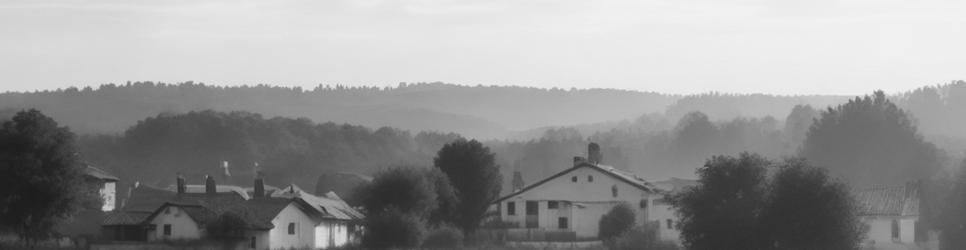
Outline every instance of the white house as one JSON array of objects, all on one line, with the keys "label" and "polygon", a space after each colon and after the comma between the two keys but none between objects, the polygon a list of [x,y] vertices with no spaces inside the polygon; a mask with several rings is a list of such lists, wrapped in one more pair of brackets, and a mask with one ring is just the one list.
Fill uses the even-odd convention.
[{"label": "white house", "polygon": [[921,185],[917,183],[908,183],[901,186],[881,186],[856,191],[855,196],[861,207],[860,215],[864,223],[868,226],[865,245],[873,249],[918,249],[935,243],[928,230],[920,226],[919,220],[920,214],[920,203]]},{"label": "white house", "polygon": [[344,201],[334,193],[330,192],[324,197],[313,195],[292,184],[288,187],[272,194],[273,197],[282,197],[298,199],[306,203],[318,213],[322,215],[318,224],[314,227],[315,239],[315,248],[322,249],[333,247],[341,247],[353,241],[357,236],[359,229],[358,221],[364,218],[363,214],[352,208]]},{"label": "white house", "polygon": [[663,197],[654,185],[631,173],[619,170],[613,167],[599,164],[600,154],[595,144],[591,144],[589,152],[590,160],[575,156],[573,166],[563,171],[514,192],[495,201],[492,210],[499,211],[499,219],[510,226],[506,233],[509,240],[563,241],[597,239],[599,219],[612,208],[621,203],[631,204],[636,211],[637,225],[654,224],[650,216],[650,204]]},{"label": "white house", "polygon": [[[658,222],[658,235],[660,239],[677,242],[680,242],[680,229],[678,226],[678,217],[674,208],[665,199],[655,199],[652,204],[650,214],[652,220]],[[672,195],[698,185],[699,184],[696,180],[692,180],[676,178],[670,178],[669,180],[657,181],[653,183],[661,191],[666,195]]]},{"label": "white house", "polygon": [[102,204],[101,211],[112,211],[115,209],[116,201],[116,184],[120,179],[110,174],[105,171],[95,167],[88,165],[85,168],[85,175],[90,183],[97,184],[98,192],[102,200]]}]

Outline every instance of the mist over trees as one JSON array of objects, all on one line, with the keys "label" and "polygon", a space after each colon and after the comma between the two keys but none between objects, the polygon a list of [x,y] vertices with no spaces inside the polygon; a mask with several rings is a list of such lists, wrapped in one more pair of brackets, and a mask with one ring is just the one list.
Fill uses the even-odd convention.
[{"label": "mist over trees", "polygon": [[921,179],[929,179],[942,169],[942,152],[931,143],[925,141],[906,112],[887,99],[883,92],[877,91],[872,96],[858,97],[845,104],[823,111],[820,118],[809,130],[802,149],[802,156],[808,159],[816,165],[830,169],[834,175],[843,176],[855,185],[862,186],[877,184],[892,184]]},{"label": "mist over trees", "polygon": [[387,126],[405,130],[455,132],[469,137],[483,139],[504,137],[509,131],[522,130],[545,126],[569,125],[623,119],[650,112],[660,112],[675,100],[676,96],[634,91],[602,89],[549,89],[507,86],[468,86],[440,83],[401,83],[396,87],[352,87],[340,85],[320,85],[313,89],[304,89],[300,87],[279,87],[266,85],[231,87],[220,87],[191,82],[172,84],[149,82],[129,82],[125,84],[105,84],[98,87],[72,88],[24,93],[0,93],[0,110],[8,109],[37,108],[80,133],[118,133],[141,119],[161,113],[182,113],[205,110],[228,111],[242,110],[267,116],[304,117],[321,122],[347,123],[375,128]]}]

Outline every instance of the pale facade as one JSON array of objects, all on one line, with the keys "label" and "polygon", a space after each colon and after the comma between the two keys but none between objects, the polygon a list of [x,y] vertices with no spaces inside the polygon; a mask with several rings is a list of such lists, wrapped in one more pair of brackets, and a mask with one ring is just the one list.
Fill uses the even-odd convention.
[{"label": "pale facade", "polygon": [[635,224],[644,225],[651,221],[649,206],[659,197],[655,190],[649,187],[648,183],[633,175],[607,166],[577,161],[573,167],[498,200],[495,205],[503,222],[510,224],[509,234],[516,232],[529,235],[531,241],[535,230],[547,241],[578,239],[592,239],[597,238],[599,219],[612,208],[621,203],[628,203],[637,214]]},{"label": "pale facade", "polygon": [[293,202],[288,204],[285,208],[281,210],[278,214],[272,221],[274,227],[269,232],[269,245],[270,249],[309,248],[315,247],[315,227],[319,221],[307,214]]},{"label": "pale facade", "polygon": [[148,241],[183,240],[194,240],[203,238],[204,230],[199,225],[183,208],[169,205],[164,205],[159,213],[150,219],[149,223],[155,230],[148,230]]}]

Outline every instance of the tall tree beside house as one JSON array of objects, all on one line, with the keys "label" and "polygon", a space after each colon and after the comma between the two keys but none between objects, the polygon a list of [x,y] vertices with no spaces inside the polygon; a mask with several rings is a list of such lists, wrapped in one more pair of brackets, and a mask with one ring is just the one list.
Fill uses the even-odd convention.
[{"label": "tall tree beside house", "polygon": [[849,188],[845,183],[832,179],[827,173],[826,169],[812,167],[804,159],[793,158],[784,160],[769,182],[768,193],[763,203],[758,224],[760,231],[758,238],[763,240],[763,247],[767,249],[803,250],[814,249],[858,249],[864,234],[864,224],[859,217],[858,210]]},{"label": "tall tree beside house", "polygon": [[0,181],[0,225],[19,234],[25,245],[32,248],[33,243],[50,235],[57,223],[68,218],[79,209],[90,193],[83,183],[83,167],[78,161],[74,143],[74,135],[65,127],[60,127],[55,121],[36,110],[20,111],[9,121],[4,122],[0,128]]},{"label": "tall tree beside house", "polygon": [[[811,166],[802,159],[787,159],[777,164],[757,155],[744,153],[738,157],[716,156],[698,171],[700,185],[673,197],[674,205],[679,213],[682,240],[687,249],[783,249],[858,249],[864,233],[864,224],[859,220],[856,204],[845,184],[830,177],[825,170]],[[766,174],[773,169],[773,175]]]},{"label": "tall tree beside house", "polygon": [[727,156],[714,156],[701,168],[697,170],[699,185],[683,192],[673,198],[675,207],[678,211],[682,242],[686,248],[699,250],[710,249],[757,249],[756,245],[758,232],[756,222],[761,210],[761,205],[766,195],[766,168],[770,163],[767,159],[753,154],[743,153],[738,158]]},{"label": "tall tree beside house", "polygon": [[414,167],[394,167],[377,173],[371,183],[360,187],[356,192],[367,213],[376,214],[392,209],[402,213],[413,214],[421,218],[425,218],[438,207],[435,185],[426,175],[424,171]]},{"label": "tall tree beside house", "polygon": [[919,133],[911,118],[904,111],[888,100],[883,91],[876,91],[872,96],[858,97],[845,104],[823,111],[820,118],[813,124],[807,134],[802,148],[801,155],[817,166],[829,168],[833,175],[846,177],[852,184],[859,186],[900,183],[913,180],[930,178],[941,168],[942,154],[933,144],[925,141]]},{"label": "tall tree beside house", "polygon": [[492,201],[498,198],[502,187],[502,177],[499,171],[499,166],[495,162],[495,154],[491,153],[489,148],[484,146],[476,140],[467,140],[461,138],[442,147],[434,160],[435,166],[446,174],[455,189],[459,199],[458,209],[459,213],[456,224],[468,234],[474,232],[479,225]]},{"label": "tall tree beside house", "polygon": [[966,249],[966,159],[961,163],[960,171],[955,178],[952,188],[949,192],[940,216],[943,220],[939,222],[940,230],[940,250]]}]

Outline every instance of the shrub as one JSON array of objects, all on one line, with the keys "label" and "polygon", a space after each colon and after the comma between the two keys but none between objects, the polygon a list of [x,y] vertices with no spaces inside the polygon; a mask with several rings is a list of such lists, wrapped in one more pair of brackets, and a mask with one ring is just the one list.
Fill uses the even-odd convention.
[{"label": "shrub", "polygon": [[441,226],[431,231],[424,240],[422,245],[424,248],[437,249],[454,249],[459,248],[463,245],[464,236],[461,230],[453,226],[445,225],[446,226]]},{"label": "shrub", "polygon": [[598,237],[602,240],[607,240],[620,235],[629,230],[633,227],[636,220],[635,217],[635,213],[629,204],[625,203],[621,203],[612,208],[609,212],[602,216],[599,222],[599,228]]},{"label": "shrub", "polygon": [[611,250],[635,250],[639,249],[658,250],[675,250],[680,249],[676,243],[669,241],[662,240],[658,238],[657,231],[653,228],[634,227],[618,236],[608,239],[603,242],[606,247]]},{"label": "shrub", "polygon": [[366,232],[363,238],[362,243],[365,248],[370,249],[403,248],[413,248],[419,246],[421,241],[425,234],[425,222],[415,215],[401,212],[396,209],[389,209],[380,213],[370,214],[366,219]]}]

